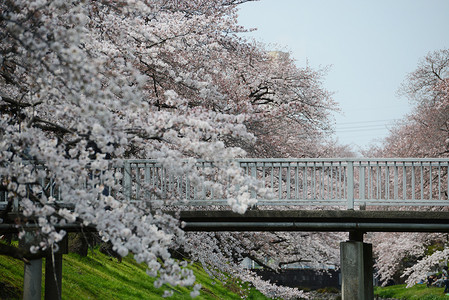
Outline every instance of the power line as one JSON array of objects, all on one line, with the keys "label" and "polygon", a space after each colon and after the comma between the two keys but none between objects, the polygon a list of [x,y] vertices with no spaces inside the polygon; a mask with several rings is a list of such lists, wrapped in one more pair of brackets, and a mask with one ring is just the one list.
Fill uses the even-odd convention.
[{"label": "power line", "polygon": [[352,129],[340,131],[338,130],[335,131],[336,134],[344,133],[355,132],[362,132],[373,131],[386,130],[390,130],[387,128],[372,128],[370,129]]},{"label": "power line", "polygon": [[388,126],[385,124],[377,124],[379,125],[374,125],[358,126],[344,127],[338,128],[340,127],[336,127],[336,131],[349,129],[352,130],[350,129],[367,128],[373,128],[380,127],[384,127]]},{"label": "power line", "polygon": [[[400,126],[404,124],[405,123],[387,124],[374,124],[370,125],[352,126],[348,126],[340,127],[336,126],[334,129],[334,132],[344,132],[358,130],[356,131],[373,130],[379,130],[384,129],[388,130],[393,127],[397,125]],[[369,123],[371,122],[369,121],[365,122],[360,122],[360,124]]]},{"label": "power line", "polygon": [[383,122],[388,122],[397,121],[401,119],[389,119],[387,120],[377,120],[365,121],[349,122],[338,123],[336,124],[341,125],[358,124],[372,123]]},{"label": "power line", "polygon": [[381,124],[377,125],[359,126],[345,127],[332,129],[328,130],[328,132],[341,133],[357,131],[364,131],[383,130],[388,130],[392,127],[391,126],[384,124]]}]

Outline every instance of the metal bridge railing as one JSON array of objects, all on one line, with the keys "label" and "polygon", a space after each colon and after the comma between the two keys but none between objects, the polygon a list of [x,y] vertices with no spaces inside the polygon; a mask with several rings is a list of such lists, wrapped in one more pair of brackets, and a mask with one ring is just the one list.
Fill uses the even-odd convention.
[{"label": "metal bridge railing", "polygon": [[[259,205],[332,206],[338,206],[350,209],[366,206],[449,206],[449,187],[449,159],[384,158],[304,159],[276,159],[236,159],[246,176],[258,181],[259,185],[269,191],[269,195],[258,193],[256,189],[251,190],[251,197],[256,198]],[[124,174],[118,186],[127,201],[158,201],[170,199],[176,199],[187,205],[224,205],[228,202],[222,189],[237,189],[229,182],[221,186],[221,191],[216,189],[217,169],[212,162],[200,161],[196,163],[197,172],[200,176],[195,176],[179,170],[168,170],[155,160],[126,160],[122,166],[116,167],[116,171]],[[53,180],[46,180],[42,182],[42,188],[59,201],[63,200]],[[0,205],[6,206],[6,192],[0,194]]]},{"label": "metal bridge railing", "polygon": [[[320,205],[343,206],[350,209],[367,205],[378,206],[444,206],[449,205],[448,193],[449,187],[449,159],[378,158],[368,159],[344,159],[241,159],[237,160],[246,175],[258,180],[271,193],[271,197],[262,197],[253,189],[251,196],[258,199],[258,205]],[[145,198],[141,191],[143,185],[157,192],[147,196],[154,200],[162,199],[167,195],[174,196],[192,205],[226,204],[226,199],[219,198],[210,186],[213,179],[213,164],[209,162],[199,162],[196,166],[206,172],[204,183],[190,182],[188,176],[181,174],[176,175],[167,171],[155,161],[126,161],[124,168],[124,190],[128,199],[135,200]]]}]

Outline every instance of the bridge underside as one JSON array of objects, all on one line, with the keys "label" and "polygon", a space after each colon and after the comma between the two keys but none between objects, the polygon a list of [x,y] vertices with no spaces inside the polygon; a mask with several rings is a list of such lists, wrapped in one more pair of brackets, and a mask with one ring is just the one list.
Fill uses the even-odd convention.
[{"label": "bridge underside", "polygon": [[180,212],[180,218],[184,223],[183,230],[188,231],[318,231],[351,232],[449,232],[449,212],[433,211],[371,211],[349,210],[334,211],[328,210],[249,210],[243,215],[229,211],[184,211]]}]

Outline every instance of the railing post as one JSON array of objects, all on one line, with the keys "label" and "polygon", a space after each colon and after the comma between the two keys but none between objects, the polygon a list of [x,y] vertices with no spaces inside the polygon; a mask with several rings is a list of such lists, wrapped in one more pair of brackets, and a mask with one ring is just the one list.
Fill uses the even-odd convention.
[{"label": "railing post", "polygon": [[131,184],[132,186],[131,177],[131,166],[130,162],[126,161],[124,163],[124,173],[123,177],[124,193],[127,201],[130,201],[131,199]]},{"label": "railing post", "polygon": [[[12,212],[14,213],[18,213],[19,211],[19,201],[18,197],[15,197],[13,201]],[[5,191],[5,199],[7,199],[7,194]]]},{"label": "railing post", "polygon": [[[256,180],[257,178],[257,163],[253,163],[255,164],[251,166],[251,177]],[[256,191],[253,187],[251,190],[251,198],[255,199],[257,196]]]},{"label": "railing post", "polygon": [[365,200],[366,195],[365,190],[365,166],[360,165],[359,172],[359,197],[361,200]]},{"label": "railing post", "polygon": [[353,161],[348,161],[347,164],[347,209],[349,210],[353,210],[354,208],[354,170]]},{"label": "railing post", "polygon": [[[365,176],[365,171],[366,167],[364,166],[362,166],[362,162],[360,160],[359,175],[359,199],[362,200],[366,200],[366,195],[369,193],[366,193]],[[366,202],[360,202],[359,205],[359,209],[361,210],[365,210],[366,208]],[[368,171],[369,173],[369,169],[368,167]],[[369,177],[368,180],[369,182]]]}]

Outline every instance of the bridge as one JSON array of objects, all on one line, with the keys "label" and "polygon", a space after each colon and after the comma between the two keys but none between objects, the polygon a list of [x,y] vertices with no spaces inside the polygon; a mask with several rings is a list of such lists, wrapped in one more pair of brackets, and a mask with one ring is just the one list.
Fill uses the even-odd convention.
[{"label": "bridge", "polygon": [[[349,241],[341,243],[342,291],[343,299],[373,299],[372,272],[372,246],[363,242],[363,233],[379,231],[418,232],[449,232],[449,214],[446,209],[449,205],[449,159],[425,159],[407,158],[273,159],[238,159],[234,161],[241,168],[249,183],[246,187],[234,186],[231,179],[220,177],[224,184],[217,188],[214,183],[219,176],[217,172],[217,162],[199,161],[189,162],[196,170],[197,177],[181,170],[174,170],[155,160],[126,160],[121,166],[114,166],[115,170],[123,175],[115,188],[107,191],[113,194],[119,192],[124,196],[124,201],[143,201],[166,208],[168,214],[175,206],[183,207],[179,217],[185,224],[184,230],[189,231],[334,231],[349,232]],[[238,192],[244,187],[252,199],[257,199],[257,203],[251,205],[245,214],[238,214],[229,209],[227,197]],[[64,201],[53,179],[42,181],[42,188],[63,205]],[[0,224],[0,231],[10,229],[12,225]],[[18,202],[13,209],[18,211]]]}]

